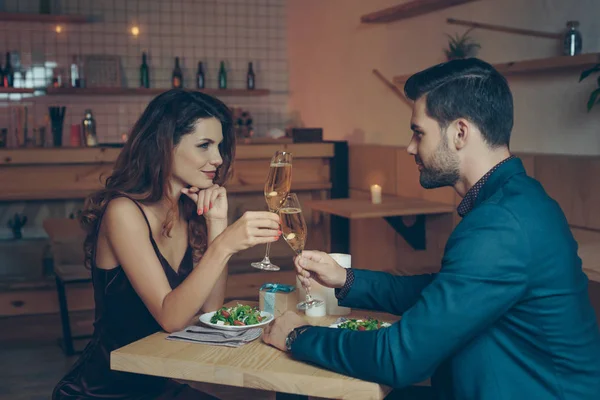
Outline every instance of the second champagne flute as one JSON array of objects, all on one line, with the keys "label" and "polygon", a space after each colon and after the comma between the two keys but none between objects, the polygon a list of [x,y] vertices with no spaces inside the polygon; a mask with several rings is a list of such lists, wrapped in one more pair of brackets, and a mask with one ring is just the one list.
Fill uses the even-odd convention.
[{"label": "second champagne flute", "polygon": [[[264,190],[265,199],[268,206],[269,211],[277,213],[281,207],[283,202],[290,191],[292,174],[292,154],[284,151],[277,151],[271,159],[269,173],[266,180]],[[251,267],[269,271],[279,271],[280,267],[272,263],[269,257],[270,247],[270,243],[267,243],[265,256],[262,261],[252,263]]]},{"label": "second champagne flute", "polygon": [[[303,216],[301,206],[296,194],[290,192],[286,197],[279,211],[282,233],[284,239],[296,254],[300,256],[304,249],[307,236],[307,226]],[[323,300],[312,298],[309,289],[305,287],[306,293],[306,299],[298,304],[297,308],[303,310],[324,304]]]}]

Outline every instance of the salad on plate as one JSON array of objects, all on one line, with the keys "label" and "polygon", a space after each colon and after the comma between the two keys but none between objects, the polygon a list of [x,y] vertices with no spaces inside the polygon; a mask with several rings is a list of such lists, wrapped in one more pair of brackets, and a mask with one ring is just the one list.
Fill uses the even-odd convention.
[{"label": "salad on plate", "polygon": [[331,327],[359,331],[370,331],[391,326],[391,324],[386,322],[380,321],[374,318],[368,318],[364,320],[362,319],[348,319],[342,322],[335,324],[331,325]]},{"label": "salad on plate", "polygon": [[210,319],[210,323],[218,325],[235,326],[248,326],[260,324],[266,317],[261,315],[261,313],[257,307],[252,307],[248,305],[243,305],[239,304],[232,307],[223,307],[215,312]]}]

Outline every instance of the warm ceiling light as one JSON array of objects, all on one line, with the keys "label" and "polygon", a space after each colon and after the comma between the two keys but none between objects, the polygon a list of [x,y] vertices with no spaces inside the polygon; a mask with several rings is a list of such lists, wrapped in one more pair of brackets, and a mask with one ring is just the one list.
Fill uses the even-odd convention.
[{"label": "warm ceiling light", "polygon": [[61,33],[62,31],[62,26],[58,25],[55,28],[56,33]]},{"label": "warm ceiling light", "polygon": [[134,26],[131,28],[131,32],[133,36],[137,36],[139,35],[139,31],[140,31],[138,26]]}]

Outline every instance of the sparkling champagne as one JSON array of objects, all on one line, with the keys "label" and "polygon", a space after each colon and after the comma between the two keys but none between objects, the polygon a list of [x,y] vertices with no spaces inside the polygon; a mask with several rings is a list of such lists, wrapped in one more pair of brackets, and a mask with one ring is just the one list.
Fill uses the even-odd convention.
[{"label": "sparkling champagne", "polygon": [[270,212],[277,212],[281,206],[287,195],[290,191],[292,174],[292,163],[271,163],[269,172],[264,191],[265,197]]},{"label": "sparkling champagne", "polygon": [[306,223],[303,217],[302,210],[299,208],[285,207],[279,211],[281,218],[281,224],[283,236],[288,245],[299,255],[304,250],[307,234],[307,228]]}]

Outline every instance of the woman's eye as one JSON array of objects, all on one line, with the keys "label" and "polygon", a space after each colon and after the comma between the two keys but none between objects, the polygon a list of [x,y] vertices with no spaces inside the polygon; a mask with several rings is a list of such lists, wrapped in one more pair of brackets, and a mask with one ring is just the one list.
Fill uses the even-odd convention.
[{"label": "woman's eye", "polygon": [[208,149],[209,145],[208,141],[207,143],[204,143],[197,146],[198,147],[204,149]]}]

